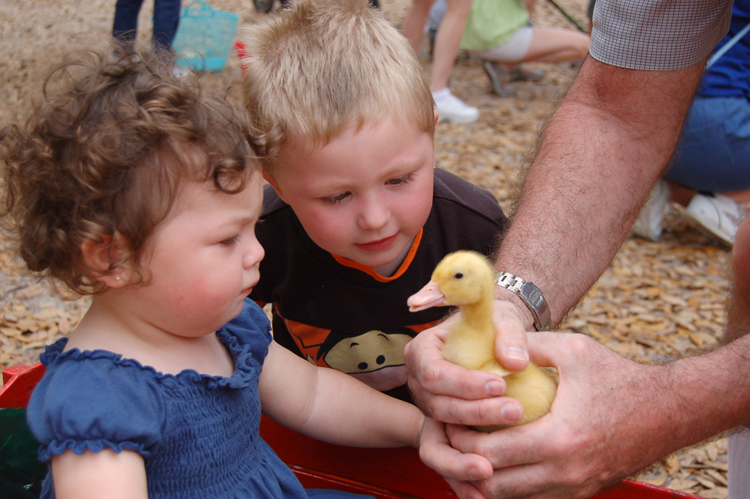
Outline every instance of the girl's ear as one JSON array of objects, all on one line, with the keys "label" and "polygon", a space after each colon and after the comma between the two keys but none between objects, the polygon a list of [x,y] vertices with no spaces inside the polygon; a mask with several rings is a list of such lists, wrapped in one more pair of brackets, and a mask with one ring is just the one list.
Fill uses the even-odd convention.
[{"label": "girl's ear", "polygon": [[274,180],[272,176],[268,175],[264,172],[263,174],[263,178],[269,183],[276,192],[280,199],[286,203],[287,202],[284,198],[284,197],[283,193],[275,179]]},{"label": "girl's ear", "polygon": [[114,236],[101,236],[102,242],[100,243],[91,239],[87,239],[82,243],[81,248],[83,260],[87,267],[94,269],[95,275],[92,280],[97,281],[110,288],[119,288],[127,285],[131,276],[131,272],[127,266],[119,265],[114,270],[110,270],[111,265],[120,258],[123,252],[123,244],[122,237],[119,233],[115,233]]}]

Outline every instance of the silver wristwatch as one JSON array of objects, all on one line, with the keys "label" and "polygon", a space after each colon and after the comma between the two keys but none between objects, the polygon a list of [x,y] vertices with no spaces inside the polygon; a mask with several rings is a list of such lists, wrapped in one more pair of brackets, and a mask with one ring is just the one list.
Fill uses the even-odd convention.
[{"label": "silver wristwatch", "polygon": [[551,314],[549,307],[540,289],[532,281],[527,281],[508,272],[498,272],[495,277],[495,284],[512,292],[519,296],[519,297],[529,309],[533,317],[535,326],[538,331],[545,331],[550,328]]}]

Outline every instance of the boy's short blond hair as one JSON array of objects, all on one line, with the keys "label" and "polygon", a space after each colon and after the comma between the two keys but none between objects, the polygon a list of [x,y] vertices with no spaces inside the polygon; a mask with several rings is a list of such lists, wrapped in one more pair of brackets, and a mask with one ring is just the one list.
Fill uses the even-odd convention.
[{"label": "boy's short blond hair", "polygon": [[[291,136],[311,141],[314,146],[322,146],[351,126],[361,127],[365,122],[388,117],[404,123],[417,122],[424,132],[435,133],[434,103],[426,76],[406,38],[382,16],[379,11],[368,6],[367,0],[298,0],[267,23],[248,27],[241,36],[247,55],[242,62],[246,69],[243,84],[243,93],[245,105],[258,129],[272,136],[279,146]],[[273,154],[264,160],[265,173],[272,175],[276,162]]]}]

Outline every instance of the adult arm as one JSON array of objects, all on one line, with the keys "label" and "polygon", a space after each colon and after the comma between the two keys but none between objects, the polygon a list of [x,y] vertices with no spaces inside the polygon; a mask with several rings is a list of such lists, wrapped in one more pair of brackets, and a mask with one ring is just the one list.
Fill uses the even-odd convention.
[{"label": "adult arm", "polygon": [[[651,188],[665,168],[679,137],[682,124],[705,63],[674,71],[642,71],[615,67],[588,57],[568,93],[543,130],[534,160],[523,183],[516,208],[496,261],[496,268],[514,273],[534,282],[542,289],[551,309],[553,324],[557,324],[602,274],[624,241]],[[519,310],[526,319],[527,331],[532,325],[526,310],[522,305]]]},{"label": "adult arm", "polygon": [[[454,449],[486,457],[496,470],[489,480],[471,481],[464,460],[454,459],[446,452],[422,453],[425,462],[449,478],[453,487],[461,498],[550,497],[587,497],[681,448],[696,443],[737,425],[749,423],[750,417],[750,336],[745,336],[712,352],[660,366],[643,365],[627,360],[583,335],[556,333],[529,334],[529,348],[535,362],[541,365],[556,365],[560,375],[560,386],[550,414],[525,426],[510,428],[487,435],[469,430],[462,426],[448,426],[446,435]],[[425,442],[423,448],[430,449],[431,443]]]},{"label": "adult arm", "polygon": [[262,411],[277,422],[316,439],[340,445],[367,447],[395,447],[411,445],[418,448],[424,416],[415,406],[383,394],[337,370],[317,367],[275,343],[271,342],[261,375],[259,389]]}]

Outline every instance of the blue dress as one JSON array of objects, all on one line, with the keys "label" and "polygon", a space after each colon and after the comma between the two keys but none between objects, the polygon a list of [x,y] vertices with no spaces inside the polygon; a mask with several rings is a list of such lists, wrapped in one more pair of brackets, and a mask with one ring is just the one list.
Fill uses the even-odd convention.
[{"label": "blue dress", "polygon": [[[242,313],[216,333],[234,359],[235,373],[228,378],[200,374],[192,370],[185,370],[176,375],[162,374],[131,359],[104,350],[82,351],[74,349],[64,352],[66,337],[49,346],[40,358],[48,370],[31,397],[27,413],[31,429],[41,443],[40,459],[45,462],[69,450],[81,455],[86,449],[96,452],[104,449],[137,451],[145,460],[149,498],[308,498],[307,493],[293,474],[259,435],[260,405],[258,390],[259,375],[271,340],[270,329],[266,315],[253,301],[246,300]],[[48,473],[41,498],[54,498],[54,486]]]}]

